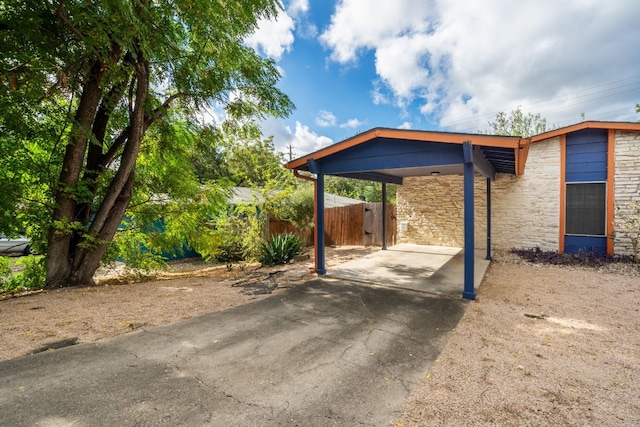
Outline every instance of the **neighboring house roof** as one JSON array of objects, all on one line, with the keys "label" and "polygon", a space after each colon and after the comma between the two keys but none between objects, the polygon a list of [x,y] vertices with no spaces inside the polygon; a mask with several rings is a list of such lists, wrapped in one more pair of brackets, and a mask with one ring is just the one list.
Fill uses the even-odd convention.
[{"label": "neighboring house roof", "polygon": [[355,199],[334,194],[328,193],[324,193],[324,204],[325,208],[329,208],[345,206],[364,203],[362,200]]},{"label": "neighboring house roof", "polygon": [[229,204],[235,205],[240,204],[245,204],[260,203],[264,201],[264,197],[262,196],[261,192],[255,189],[244,187],[233,187],[231,191],[231,197],[227,200]]},{"label": "neighboring house roof", "polygon": [[[232,191],[232,195],[228,200],[229,203],[234,205],[241,204],[247,204],[260,203],[264,201],[264,198],[259,190],[245,187],[233,187]],[[325,208],[337,207],[363,203],[364,202],[360,200],[328,193],[325,193]]]}]

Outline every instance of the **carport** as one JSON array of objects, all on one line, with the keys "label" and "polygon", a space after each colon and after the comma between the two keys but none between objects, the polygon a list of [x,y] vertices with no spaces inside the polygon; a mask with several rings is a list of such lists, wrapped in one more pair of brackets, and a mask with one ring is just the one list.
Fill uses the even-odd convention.
[{"label": "carport", "polygon": [[[319,275],[326,275],[325,260],[324,219],[324,176],[331,175],[372,181],[382,183],[383,198],[386,202],[386,183],[402,185],[405,177],[456,174],[463,175],[464,213],[464,283],[463,298],[475,299],[474,278],[474,175],[478,174],[486,179],[487,205],[487,259],[491,259],[491,182],[495,180],[496,172],[519,176],[523,173],[530,140],[526,138],[488,135],[375,128],[287,163],[285,167],[294,171],[296,176],[315,182],[315,272]],[[382,250],[386,249],[384,232]]]}]

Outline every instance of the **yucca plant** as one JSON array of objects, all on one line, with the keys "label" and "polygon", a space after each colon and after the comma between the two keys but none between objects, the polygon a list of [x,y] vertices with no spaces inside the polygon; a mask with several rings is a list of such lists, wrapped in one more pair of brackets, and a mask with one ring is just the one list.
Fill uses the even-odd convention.
[{"label": "yucca plant", "polygon": [[269,239],[262,243],[260,261],[264,265],[270,265],[285,264],[293,259],[297,255],[298,255],[304,246],[304,244],[300,238],[294,234],[290,233],[286,233],[273,236]]}]

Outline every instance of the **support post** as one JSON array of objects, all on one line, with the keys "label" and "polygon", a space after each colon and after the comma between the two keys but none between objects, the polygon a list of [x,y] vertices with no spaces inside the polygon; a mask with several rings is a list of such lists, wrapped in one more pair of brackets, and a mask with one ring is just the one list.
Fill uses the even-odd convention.
[{"label": "support post", "polygon": [[486,222],[487,224],[486,260],[492,260],[491,249],[491,179],[486,177],[486,196],[487,218]]},{"label": "support post", "polygon": [[383,182],[382,185],[382,250],[387,250],[386,239],[386,235],[387,219],[386,214],[387,210],[386,205],[387,197],[386,190],[386,183]]},{"label": "support post", "polygon": [[322,275],[326,274],[325,261],[325,234],[324,223],[325,225],[324,216],[324,176],[322,173],[318,173],[316,178],[317,182],[315,200],[316,198],[316,212],[317,218],[315,242],[316,248],[316,272],[318,275]]},{"label": "support post", "polygon": [[474,260],[475,256],[474,227],[474,167],[471,141],[463,142],[464,164],[464,260],[464,285],[463,298],[475,300],[476,296],[474,285]]},{"label": "support post", "polygon": [[321,275],[326,274],[325,262],[324,217],[324,176],[321,172],[320,164],[314,158],[307,161],[310,172],[316,175],[314,182],[314,230],[315,268],[316,274]]}]

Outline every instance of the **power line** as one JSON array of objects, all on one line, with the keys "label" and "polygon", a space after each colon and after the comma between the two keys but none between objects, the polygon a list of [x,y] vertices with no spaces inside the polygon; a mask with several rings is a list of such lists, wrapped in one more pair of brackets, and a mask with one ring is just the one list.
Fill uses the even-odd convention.
[{"label": "power line", "polygon": [[[532,111],[536,106],[537,108],[535,112],[544,117],[548,112],[560,110],[587,104],[591,102],[616,96],[638,90],[638,94],[640,99],[640,75],[626,78],[620,79],[607,82],[558,95],[548,98],[528,103],[522,111],[526,113]],[[468,118],[457,120],[449,121],[442,126],[449,127],[462,128],[467,125],[476,127],[479,121],[487,121],[495,117],[498,112],[491,112],[478,115]],[[598,113],[598,116],[603,116],[604,113]],[[623,112],[621,109],[614,112]]]}]

